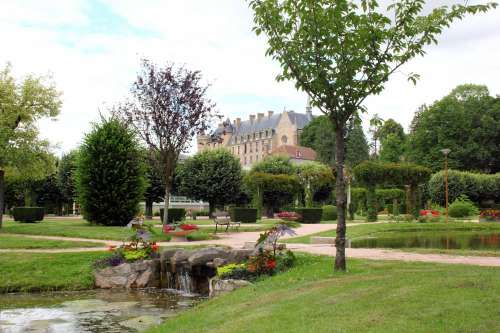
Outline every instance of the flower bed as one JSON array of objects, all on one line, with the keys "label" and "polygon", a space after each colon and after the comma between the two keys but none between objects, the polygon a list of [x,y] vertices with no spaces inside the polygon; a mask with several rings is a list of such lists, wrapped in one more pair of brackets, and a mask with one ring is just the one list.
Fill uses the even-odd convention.
[{"label": "flower bed", "polygon": [[487,209],[487,210],[482,211],[479,216],[479,221],[482,222],[500,222],[500,210],[491,209]]},{"label": "flower bed", "polygon": [[281,212],[277,214],[277,217],[285,221],[298,221],[301,217],[301,215],[295,212]]}]

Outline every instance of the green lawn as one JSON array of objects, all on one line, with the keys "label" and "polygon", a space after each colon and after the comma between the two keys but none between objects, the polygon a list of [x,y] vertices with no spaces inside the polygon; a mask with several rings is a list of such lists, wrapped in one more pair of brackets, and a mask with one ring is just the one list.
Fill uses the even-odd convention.
[{"label": "green lawn", "polygon": [[0,293],[13,292],[68,290],[80,290],[89,289],[93,287],[92,263],[97,259],[110,254],[103,252],[86,252],[84,253],[59,253],[55,254],[37,253],[4,253],[0,255]]},{"label": "green lawn", "polygon": [[[51,220],[47,219],[39,223],[22,223],[11,221],[5,221],[2,229],[0,229],[0,233],[10,233],[53,236],[73,237],[94,239],[113,240],[126,240],[133,232],[132,230],[125,227],[103,226],[93,225],[82,219],[66,220]],[[171,237],[161,234],[161,229],[158,229],[154,240],[167,240]]]},{"label": "green lawn", "polygon": [[200,332],[207,333],[270,332],[274,333],[287,332],[462,332],[500,332],[499,310],[500,306],[500,268],[475,267],[458,265],[349,260],[349,273],[332,273],[332,257],[300,256],[299,265],[288,272],[259,282],[254,286],[241,289],[227,295],[210,300],[166,322],[148,333],[179,332]]},{"label": "green lawn", "polygon": [[80,242],[69,241],[49,240],[32,238],[20,236],[5,234],[0,234],[0,249],[63,249],[67,248],[88,247],[95,247],[104,246],[104,243]]}]

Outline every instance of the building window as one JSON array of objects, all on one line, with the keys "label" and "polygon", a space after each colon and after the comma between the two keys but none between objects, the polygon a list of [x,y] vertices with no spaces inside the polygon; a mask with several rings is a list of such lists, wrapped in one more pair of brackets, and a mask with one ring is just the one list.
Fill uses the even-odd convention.
[{"label": "building window", "polygon": [[253,158],[254,157],[250,156],[250,165],[253,161]]},{"label": "building window", "polygon": [[244,160],[244,165],[248,164],[247,163],[247,158],[245,155]]},{"label": "building window", "polygon": [[259,142],[256,142],[255,145],[255,152],[258,152],[259,150]]},{"label": "building window", "polygon": [[247,141],[250,141],[250,135],[247,135]]},{"label": "building window", "polygon": [[240,153],[240,147],[238,144],[237,149],[238,156]]},{"label": "building window", "polygon": [[244,148],[244,154],[248,153],[247,152],[247,143],[245,143]]},{"label": "building window", "polygon": [[281,142],[284,144],[286,144],[288,140],[287,136],[285,135],[284,134],[281,138]]}]

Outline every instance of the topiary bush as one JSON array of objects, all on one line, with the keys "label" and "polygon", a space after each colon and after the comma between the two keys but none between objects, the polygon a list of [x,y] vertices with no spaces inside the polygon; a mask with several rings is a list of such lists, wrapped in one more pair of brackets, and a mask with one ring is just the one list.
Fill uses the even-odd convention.
[{"label": "topiary bush", "polygon": [[461,218],[466,217],[475,216],[479,214],[479,210],[474,204],[474,203],[465,196],[459,196],[449,207],[449,216],[456,218]]},{"label": "topiary bush", "polygon": [[[168,211],[168,219],[167,223],[169,224],[182,221],[185,220],[186,212],[187,211],[183,208],[169,208]],[[163,223],[164,213],[164,208],[160,208],[160,218]]]},{"label": "topiary bush", "polygon": [[196,221],[197,217],[202,216],[210,216],[209,211],[205,210],[201,211],[196,211],[192,212],[192,217],[194,221],[195,219]]},{"label": "topiary bush", "polygon": [[135,136],[126,126],[117,119],[112,118],[95,125],[90,133],[86,135],[78,155],[76,173],[76,188],[78,200],[81,206],[84,218],[93,223],[104,225],[125,226],[139,211],[139,203],[143,200],[146,183],[145,176],[146,171],[144,161],[143,154]]},{"label": "topiary bush", "polygon": [[44,217],[45,212],[43,207],[15,207],[11,209],[11,213],[15,221],[28,223],[32,223],[41,221],[45,218]]},{"label": "topiary bush", "polygon": [[235,222],[248,223],[254,223],[257,221],[257,217],[258,209],[256,208],[250,208],[234,207],[230,209],[230,213],[231,221]]},{"label": "topiary bush", "polygon": [[323,209],[321,208],[295,208],[294,210],[302,217],[297,221],[299,222],[309,224],[313,224],[320,223],[322,219]]},{"label": "topiary bush", "polygon": [[321,220],[324,221],[332,221],[337,220],[337,207],[332,205],[326,205],[322,207],[323,213],[322,211],[322,216]]}]

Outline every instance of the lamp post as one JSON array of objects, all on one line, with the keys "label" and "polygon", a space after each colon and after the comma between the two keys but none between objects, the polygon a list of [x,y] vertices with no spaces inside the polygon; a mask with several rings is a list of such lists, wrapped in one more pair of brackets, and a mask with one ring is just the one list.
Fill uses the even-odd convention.
[{"label": "lamp post", "polygon": [[448,223],[448,156],[451,151],[451,149],[446,148],[448,149],[443,149],[440,151],[444,154],[445,158],[445,195],[446,213],[446,223]]}]

